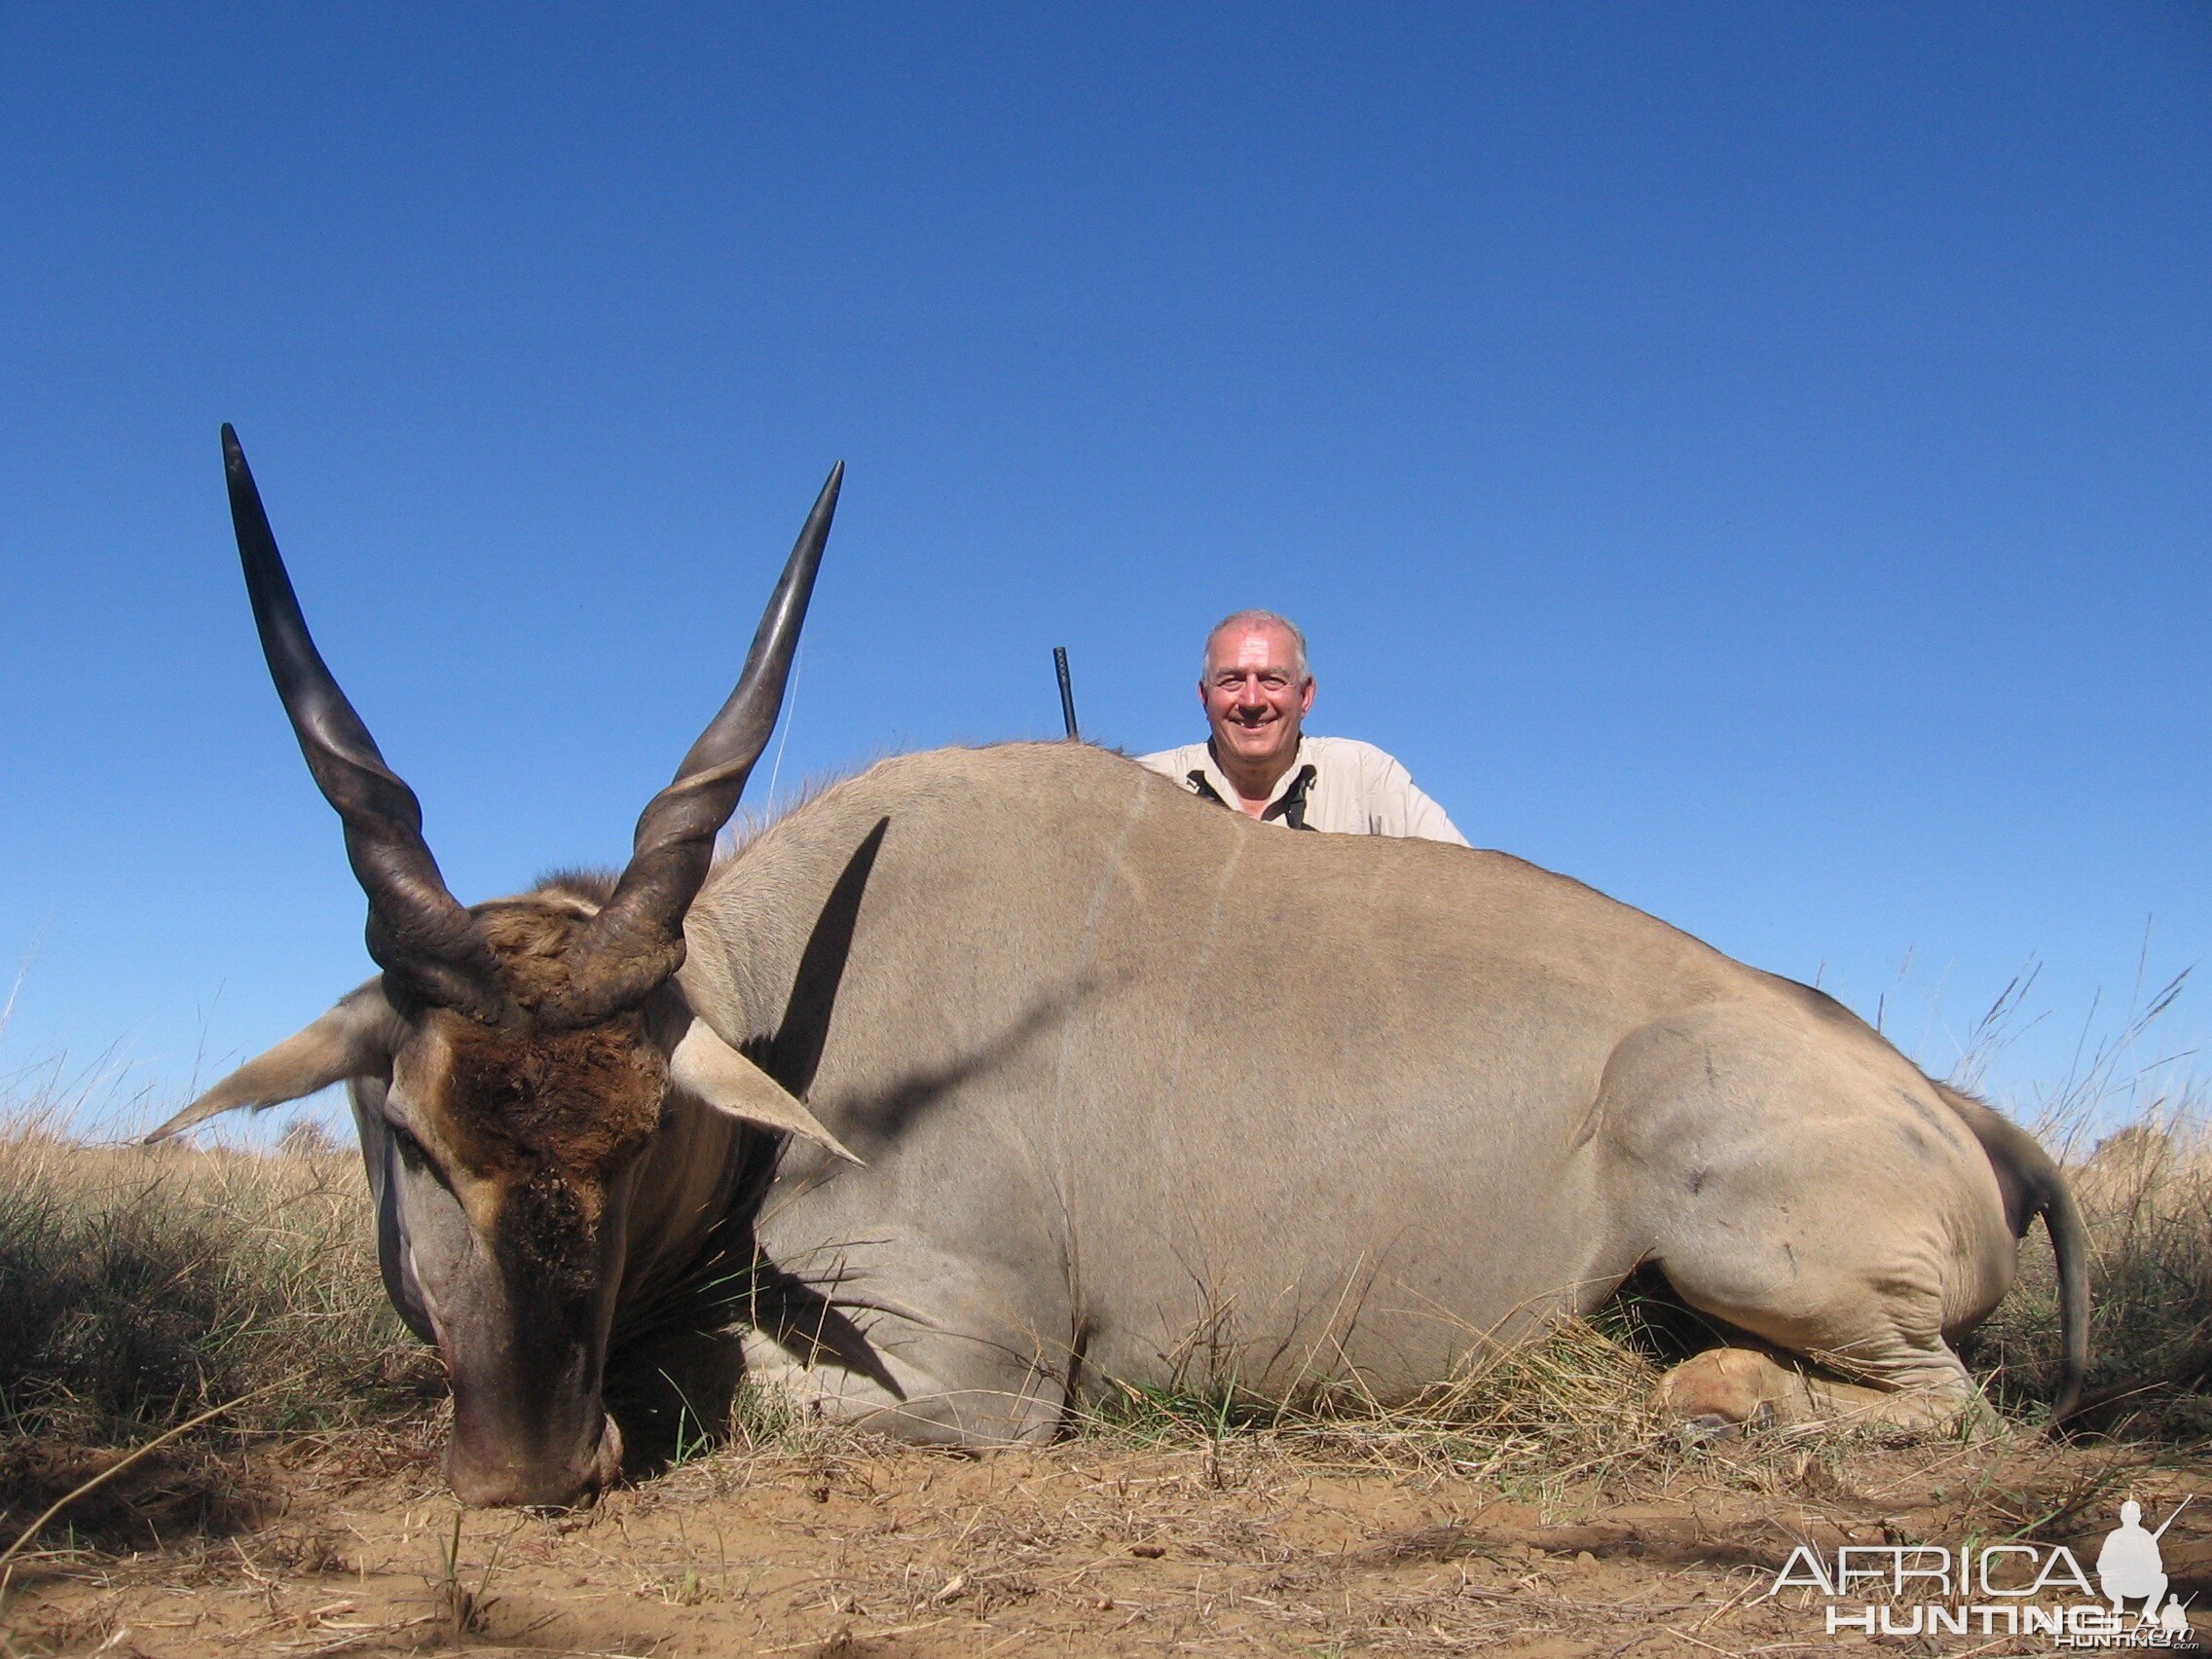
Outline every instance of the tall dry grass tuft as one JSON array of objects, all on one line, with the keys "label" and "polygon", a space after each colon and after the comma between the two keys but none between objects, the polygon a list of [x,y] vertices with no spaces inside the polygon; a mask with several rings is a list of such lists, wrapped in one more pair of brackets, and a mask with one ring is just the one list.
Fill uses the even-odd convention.
[{"label": "tall dry grass tuft", "polygon": [[[2136,1438],[2194,1444],[2212,1436],[2212,1090],[2188,1067],[2194,1055],[2160,1049],[2159,1029],[2190,978],[2186,970],[2161,983],[2142,976],[2106,1034],[2092,1038],[2099,1011],[2092,1006],[2067,1074],[2010,1110],[2062,1163],[2089,1235],[2091,1303],[2090,1368],[2078,1426]],[[2055,1268],[2045,1230],[2037,1226],[2022,1244],[2019,1278],[2006,1301],[1961,1347],[1999,1404],[2031,1409],[2055,1391],[2061,1357]],[[1971,1090],[2016,1034],[2037,1022],[2024,1014],[2037,977],[2032,966],[2004,989],[1969,1034],[1950,1081]]]},{"label": "tall dry grass tuft", "polygon": [[106,1447],[127,1446],[220,1402],[253,1393],[255,1401],[224,1425],[290,1429],[350,1424],[418,1394],[424,1381],[418,1348],[388,1309],[376,1271],[372,1220],[356,1157],[319,1137],[294,1136],[274,1152],[86,1144],[57,1132],[51,1119],[19,1115],[0,1125],[0,1442]]},{"label": "tall dry grass tuft", "polygon": [[[2138,1437],[2186,1442],[2212,1438],[2212,1129],[2201,1090],[2188,1087],[2147,1102],[2142,1115],[2092,1140],[2086,1129],[2045,1126],[2047,1140],[2088,1145],[2068,1161],[2068,1172],[2091,1240],[2091,1363],[2083,1423]],[[2023,1248],[2021,1276],[2012,1293],[1975,1336],[1971,1356],[2002,1401],[2047,1395],[2058,1371],[2056,1277],[2048,1247],[2039,1229]]]}]

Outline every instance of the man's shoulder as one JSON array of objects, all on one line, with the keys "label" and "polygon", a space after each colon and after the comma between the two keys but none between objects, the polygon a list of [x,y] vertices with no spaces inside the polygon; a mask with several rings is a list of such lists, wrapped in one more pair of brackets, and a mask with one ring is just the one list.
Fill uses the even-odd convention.
[{"label": "man's shoulder", "polygon": [[1150,770],[1180,780],[1185,779],[1190,771],[1203,767],[1208,757],[1207,745],[1201,743],[1181,746],[1136,756],[1137,762]]},{"label": "man's shoulder", "polygon": [[1363,776],[1381,776],[1394,769],[1400,771],[1404,769],[1395,757],[1376,745],[1355,739],[1326,736],[1308,736],[1303,740],[1314,764],[1353,769]]},{"label": "man's shoulder", "polygon": [[[1395,757],[1376,745],[1360,740],[1341,737],[1306,735],[1301,738],[1301,758],[1337,774],[1352,773],[1364,781],[1378,780],[1405,770]],[[1209,747],[1200,741],[1135,756],[1140,766],[1182,781],[1193,771],[1207,768],[1210,756]]]}]

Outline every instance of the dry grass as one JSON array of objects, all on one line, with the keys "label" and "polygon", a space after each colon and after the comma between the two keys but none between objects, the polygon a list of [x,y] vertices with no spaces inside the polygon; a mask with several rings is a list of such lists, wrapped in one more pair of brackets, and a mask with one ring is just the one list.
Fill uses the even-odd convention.
[{"label": "dry grass", "polygon": [[57,1525],[122,1545],[183,1527],[227,1526],[256,1512],[262,1491],[245,1451],[269,1438],[325,1434],[422,1414],[443,1389],[436,1360],[412,1342],[389,1309],[376,1272],[371,1217],[357,1158],[321,1138],[296,1135],[275,1153],[84,1144],[33,1115],[0,1127],[0,1517],[15,1527],[157,1435],[219,1405],[234,1407],[68,1510]]},{"label": "dry grass", "polygon": [[1198,1450],[1208,1476],[1226,1484],[1239,1460],[1291,1458],[1314,1470],[1478,1480],[1507,1495],[1539,1500],[1548,1490],[1630,1475],[1662,1464],[1673,1452],[1647,1403],[1658,1373],[1628,1321],[1611,1314],[1598,1321],[1568,1319],[1532,1342],[1512,1346],[1479,1344],[1460,1373],[1412,1401],[1386,1407],[1341,1386],[1290,1404],[1241,1395],[1233,1388],[1176,1393],[1117,1382],[1113,1394],[1075,1424],[1078,1436],[1106,1449]]},{"label": "dry grass", "polygon": [[0,1435],[123,1444],[229,1398],[262,1392],[246,1425],[291,1431],[350,1425],[413,1397],[422,1373],[412,1344],[389,1309],[376,1272],[369,1205],[355,1156],[301,1136],[276,1153],[83,1145],[34,1124],[0,1132],[0,1306],[11,1340],[0,1349]]},{"label": "dry grass", "polygon": [[[2092,1361],[2083,1419],[2089,1426],[2145,1439],[2189,1443],[2212,1437],[2212,1140],[2200,1097],[2186,1091],[2155,1099],[2145,1115],[2097,1140],[2068,1170],[2092,1241]],[[2057,1366],[2055,1276],[2046,1241],[2037,1233],[2024,1250],[2021,1279],[2012,1294],[1976,1335],[1970,1356],[2001,1399],[2013,1403],[2046,1394]]]}]

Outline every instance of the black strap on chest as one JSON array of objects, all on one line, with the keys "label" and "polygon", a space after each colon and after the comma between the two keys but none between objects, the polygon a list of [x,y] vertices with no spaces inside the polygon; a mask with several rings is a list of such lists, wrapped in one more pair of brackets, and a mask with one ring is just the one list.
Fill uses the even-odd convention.
[{"label": "black strap on chest", "polygon": [[[1316,766],[1309,764],[1302,768],[1282,794],[1266,808],[1260,816],[1263,822],[1280,819],[1289,829],[1306,830],[1313,828],[1306,822],[1308,793],[1316,776]],[[1211,785],[1201,769],[1192,769],[1187,780],[1198,796],[1225,807],[1230,805]]]}]

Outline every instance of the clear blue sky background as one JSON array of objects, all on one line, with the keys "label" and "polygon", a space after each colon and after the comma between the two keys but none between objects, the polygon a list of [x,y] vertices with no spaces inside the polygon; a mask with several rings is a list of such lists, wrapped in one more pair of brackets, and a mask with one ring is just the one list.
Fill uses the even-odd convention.
[{"label": "clear blue sky background", "polygon": [[[2076,5],[795,8],[12,7],[0,66],[0,950],[24,964],[0,1070],[64,1055],[112,1100],[175,1094],[296,1027],[366,974],[359,896],[264,677],[232,553],[214,434],[239,424],[324,651],[426,810],[433,846],[462,898],[511,891],[553,863],[619,860],[636,813],[728,689],[777,563],[831,460],[851,469],[791,710],[783,787],[903,749],[1057,731],[1049,647],[1070,646],[1088,733],[1136,751],[1197,736],[1195,651],[1217,613],[1259,603],[1307,622],[1322,685],[1314,724],[1393,749],[1474,838],[1582,877],[1756,964],[1826,984],[1943,1071],[1951,1040],[2032,959],[2043,1012],[1997,1065],[2015,1095],[2063,1074],[2078,1034],[2151,979],[2196,963],[2211,943],[2212,16],[2202,4]],[[2208,1028],[2200,991],[2166,1021],[2163,1050]]]}]

